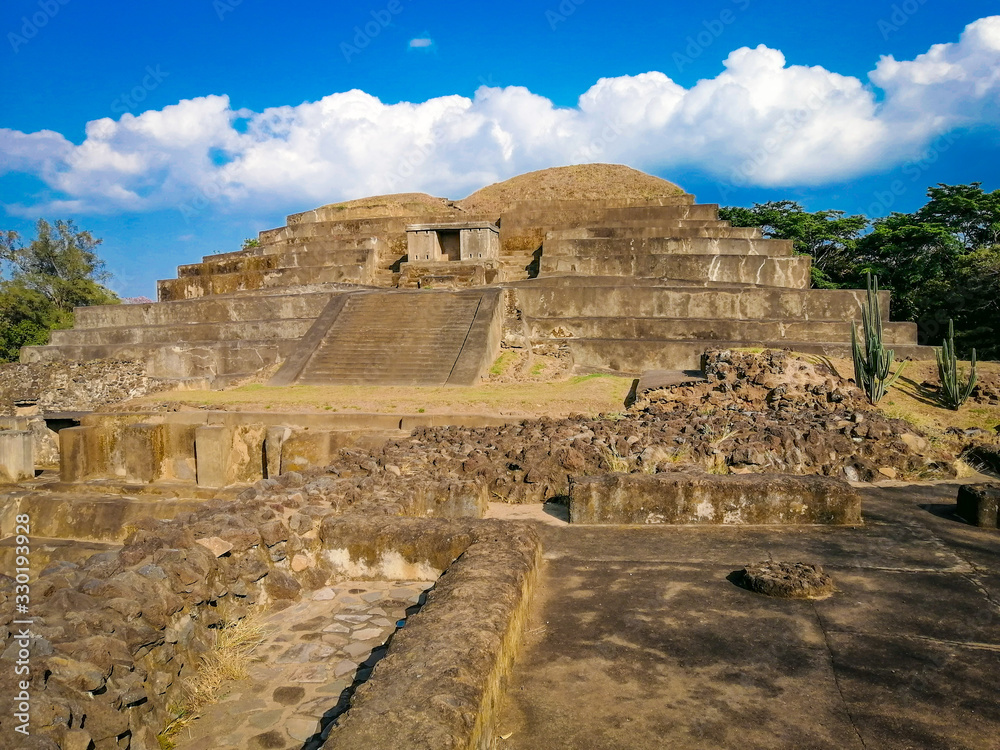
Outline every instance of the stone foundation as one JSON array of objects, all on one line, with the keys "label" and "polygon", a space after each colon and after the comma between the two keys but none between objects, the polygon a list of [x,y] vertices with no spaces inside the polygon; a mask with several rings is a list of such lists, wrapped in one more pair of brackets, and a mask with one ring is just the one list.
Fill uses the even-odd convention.
[{"label": "stone foundation", "polygon": [[862,523],[860,494],[845,482],[829,478],[763,474],[730,476],[678,473],[653,475],[616,475],[572,478],[570,488],[570,522],[577,524],[629,524],[732,525],[809,524],[858,525]]}]

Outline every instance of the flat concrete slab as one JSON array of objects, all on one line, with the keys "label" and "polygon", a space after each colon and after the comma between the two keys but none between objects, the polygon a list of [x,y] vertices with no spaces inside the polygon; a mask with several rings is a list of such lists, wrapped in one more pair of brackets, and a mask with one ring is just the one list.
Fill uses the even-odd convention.
[{"label": "flat concrete slab", "polygon": [[[589,528],[543,525],[546,559],[525,647],[516,665],[502,710],[499,747],[521,750],[685,749],[934,748],[1000,750],[1000,533],[974,528],[952,517],[958,485],[864,489],[866,525],[855,528]],[[748,563],[769,559],[820,564],[832,575],[838,592],[824,601],[780,600],[754,594],[731,583],[726,577]]]}]

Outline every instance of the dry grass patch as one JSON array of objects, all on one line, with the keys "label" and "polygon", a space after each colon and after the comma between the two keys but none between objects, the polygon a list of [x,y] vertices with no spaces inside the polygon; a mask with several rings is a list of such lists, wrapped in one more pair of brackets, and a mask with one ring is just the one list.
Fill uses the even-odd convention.
[{"label": "dry grass patch", "polygon": [[565,417],[578,412],[589,416],[611,411],[621,411],[631,388],[632,379],[605,375],[577,376],[557,382],[487,383],[472,387],[443,386],[439,387],[314,386],[269,387],[257,383],[221,391],[183,391],[163,393],[129,402],[129,407],[136,410],[183,407],[251,411],[269,411],[299,413],[351,413],[444,415],[477,414],[522,417],[542,416]]},{"label": "dry grass patch", "polygon": [[585,164],[542,170],[522,175],[484,188],[457,203],[461,208],[472,213],[504,213],[514,202],[534,200],[651,200],[681,196],[685,193],[680,187],[665,180],[622,165],[602,164]]},{"label": "dry grass patch", "polygon": [[215,648],[203,656],[197,672],[185,682],[183,699],[180,704],[173,706],[171,711],[176,717],[159,736],[161,748],[169,750],[175,746],[175,739],[182,731],[198,718],[200,712],[220,699],[229,683],[250,678],[249,670],[254,652],[268,636],[269,632],[260,613],[255,613],[238,621],[224,624],[218,632]]},{"label": "dry grass patch", "polygon": [[[908,362],[902,377],[876,408],[890,418],[901,419],[932,435],[945,432],[949,428],[967,429],[976,428],[992,431],[1000,424],[1000,406],[977,404],[971,400],[958,411],[949,410],[937,400],[936,386],[939,382],[937,366],[933,361]],[[1000,362],[983,362],[978,365],[980,379],[1000,377]],[[846,378],[853,378],[853,364],[847,359],[828,360],[839,375]],[[933,384],[932,388],[924,387],[924,383]]]}]

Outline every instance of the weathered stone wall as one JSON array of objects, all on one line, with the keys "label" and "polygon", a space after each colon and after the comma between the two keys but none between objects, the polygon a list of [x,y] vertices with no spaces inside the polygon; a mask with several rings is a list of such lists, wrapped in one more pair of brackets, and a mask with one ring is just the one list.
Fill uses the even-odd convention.
[{"label": "weathered stone wall", "polygon": [[862,523],[860,494],[845,481],[824,477],[808,477],[772,474],[720,476],[679,473],[648,475],[611,474],[606,476],[573,478],[570,489],[570,522],[582,524],[648,525],[663,524],[699,525],[858,525]]},{"label": "weathered stone wall", "polygon": [[58,412],[89,411],[133,398],[165,390],[169,387],[146,376],[145,363],[133,361],[96,360],[83,363],[52,361],[54,362],[13,363],[0,365],[0,416],[9,416],[15,413],[14,402],[26,398],[37,399],[41,412]]},{"label": "weathered stone wall", "polygon": [[387,657],[380,663],[371,681],[359,688],[345,717],[332,731],[325,747],[340,750],[396,750],[400,748],[467,748],[471,750],[490,750],[496,746],[495,728],[503,683],[510,671],[527,618],[527,610],[542,552],[534,530],[493,521],[470,527],[471,543],[438,583],[421,612],[406,629],[398,632]]},{"label": "weathered stone wall", "polygon": [[[343,575],[389,576],[404,572],[408,579],[434,580],[473,544],[499,544],[499,549],[481,558],[484,563],[499,559],[506,548],[529,549],[532,563],[537,557],[537,539],[524,527],[424,519],[391,519],[387,515],[405,508],[418,512],[423,500],[405,501],[411,494],[400,489],[401,504],[368,502],[365,516],[344,515],[354,502],[323,477],[311,480],[292,473],[247,491],[237,503],[212,502],[196,513],[183,514],[171,521],[140,521],[122,549],[95,555],[82,564],[52,562],[33,582],[30,694],[33,747],[157,750],[157,735],[173,717],[171,706],[183,697],[183,681],[194,673],[202,655],[212,648],[220,627],[266,605],[281,607]],[[13,579],[0,575],[0,631],[11,646],[1,659],[17,659]],[[0,675],[0,693],[16,696],[14,669],[4,669]],[[0,734],[14,736],[10,711],[0,715]],[[491,601],[496,592],[482,581],[473,585],[484,602]],[[425,497],[450,496],[448,487],[424,490]],[[483,659],[474,641],[460,650]],[[516,576],[526,580],[529,571],[516,567]]]}]

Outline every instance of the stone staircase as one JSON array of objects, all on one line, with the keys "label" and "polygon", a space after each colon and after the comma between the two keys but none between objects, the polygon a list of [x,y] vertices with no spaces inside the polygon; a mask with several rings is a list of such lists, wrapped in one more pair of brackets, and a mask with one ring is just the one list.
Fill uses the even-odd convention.
[{"label": "stone staircase", "polygon": [[[829,356],[850,356],[850,320],[860,319],[864,292],[811,290],[811,258],[795,255],[792,241],[763,239],[759,228],[737,228],[718,218],[718,206],[693,204],[693,199],[670,205],[634,205],[617,207],[579,201],[550,207],[545,211],[529,207],[500,224],[509,235],[532,225],[545,229],[536,279],[510,283],[523,334],[536,346],[549,347],[554,344],[570,349],[578,370],[606,370],[637,374],[652,369],[698,370],[705,349],[751,347],[787,348]],[[917,346],[915,324],[887,322],[886,339],[900,357],[931,358],[931,349]],[[888,294],[883,298],[883,310],[889,311]]]},{"label": "stone staircase", "polygon": [[[385,292],[351,294],[331,322],[318,321],[317,327],[328,326],[294,379],[299,385],[440,385],[463,381],[463,358],[476,361],[474,380],[478,378],[483,363],[492,362],[498,342],[491,344],[490,339],[499,339],[497,327],[499,293],[485,294],[481,291],[461,292]],[[279,371],[278,378],[282,383],[293,378]],[[287,367],[300,366],[291,361]]]}]

